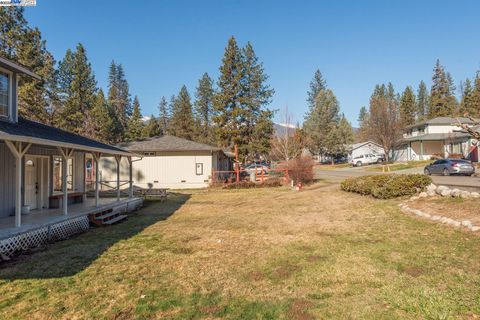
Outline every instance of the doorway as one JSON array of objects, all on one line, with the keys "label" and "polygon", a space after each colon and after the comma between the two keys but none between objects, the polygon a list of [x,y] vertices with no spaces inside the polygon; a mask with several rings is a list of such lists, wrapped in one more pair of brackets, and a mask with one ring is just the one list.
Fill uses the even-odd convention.
[{"label": "doorway", "polygon": [[24,205],[29,206],[31,210],[48,207],[49,173],[49,157],[43,157],[25,156],[25,165],[24,188],[25,192]]}]

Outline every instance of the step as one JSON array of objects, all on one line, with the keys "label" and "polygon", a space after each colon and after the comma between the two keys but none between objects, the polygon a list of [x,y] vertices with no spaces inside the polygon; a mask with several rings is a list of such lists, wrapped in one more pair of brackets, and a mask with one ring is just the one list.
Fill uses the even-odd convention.
[{"label": "step", "polygon": [[97,220],[103,220],[120,214],[117,212],[110,211],[112,212],[108,212],[100,216],[95,216],[94,219]]},{"label": "step", "polygon": [[105,215],[111,213],[113,210],[110,208],[108,209],[96,212],[93,214],[95,218],[96,217],[97,217]]},{"label": "step", "polygon": [[123,220],[127,218],[127,215],[119,215],[119,216],[107,221],[103,222],[104,225],[110,225]]}]

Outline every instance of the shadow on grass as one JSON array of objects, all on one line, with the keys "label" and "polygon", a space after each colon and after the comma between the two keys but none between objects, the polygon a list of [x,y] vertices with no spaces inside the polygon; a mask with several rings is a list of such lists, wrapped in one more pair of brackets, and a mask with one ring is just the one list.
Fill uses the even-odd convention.
[{"label": "shadow on grass", "polygon": [[69,239],[48,245],[42,250],[33,253],[21,255],[8,262],[0,264],[0,280],[31,279],[42,279],[66,277],[74,275],[82,271],[92,264],[100,256],[113,245],[119,242],[124,241],[140,233],[146,228],[160,221],[166,220],[171,216],[190,198],[190,194],[169,193],[168,199],[162,202],[158,201],[145,201],[143,208],[136,212],[132,213],[126,221],[109,227],[92,228],[85,233],[73,237]]}]

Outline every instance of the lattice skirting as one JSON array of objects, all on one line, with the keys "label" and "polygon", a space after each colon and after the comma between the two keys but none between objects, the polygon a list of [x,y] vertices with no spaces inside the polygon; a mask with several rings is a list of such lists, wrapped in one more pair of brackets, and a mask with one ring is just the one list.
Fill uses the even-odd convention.
[{"label": "lattice skirting", "polygon": [[87,216],[81,216],[60,222],[25,232],[0,241],[0,253],[7,257],[11,256],[16,252],[31,249],[46,244],[47,242],[60,240],[69,237],[69,236],[83,232],[89,229],[89,221]]}]

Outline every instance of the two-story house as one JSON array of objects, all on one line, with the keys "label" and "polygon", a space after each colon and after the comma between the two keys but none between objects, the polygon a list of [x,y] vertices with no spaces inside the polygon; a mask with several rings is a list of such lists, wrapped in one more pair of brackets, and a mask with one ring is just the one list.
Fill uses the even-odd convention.
[{"label": "two-story house", "polygon": [[465,124],[474,125],[474,122],[467,118],[438,117],[428,120],[422,121],[410,126],[406,127],[404,134],[393,154],[396,161],[423,160],[428,160],[434,157],[440,157],[459,156],[474,161],[478,161],[479,157],[478,142],[456,125],[459,121]]},{"label": "two-story house", "polygon": [[[133,197],[132,179],[130,179],[128,197],[121,198],[119,179],[117,183],[117,198],[100,199],[98,172],[98,162],[102,156],[115,157],[119,163],[122,157],[132,160],[133,153],[50,126],[20,117],[17,105],[17,86],[19,76],[32,77],[40,81],[40,77],[21,65],[0,57],[0,254],[7,256],[19,248],[37,245],[56,236],[67,236],[89,225],[89,214],[106,213],[101,216],[107,220],[112,217],[118,218],[118,210],[126,211],[141,203],[141,199]],[[86,179],[87,175],[96,174],[97,178],[90,198],[87,198]],[[121,166],[117,166],[118,173]],[[130,165],[130,177],[132,169]]]}]

